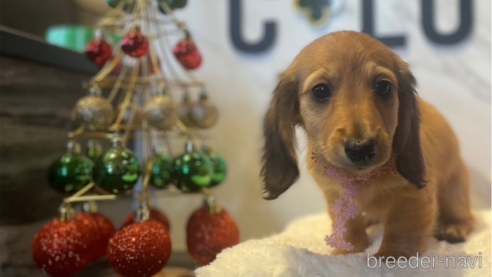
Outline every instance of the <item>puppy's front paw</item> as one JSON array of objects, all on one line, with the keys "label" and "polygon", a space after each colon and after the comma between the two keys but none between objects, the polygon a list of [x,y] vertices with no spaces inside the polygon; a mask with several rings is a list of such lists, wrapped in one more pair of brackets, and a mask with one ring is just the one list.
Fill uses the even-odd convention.
[{"label": "puppy's front paw", "polygon": [[439,227],[435,235],[438,240],[444,240],[450,243],[457,243],[464,242],[467,238],[469,234],[473,229],[474,222],[471,220],[469,221],[464,221],[459,223],[443,224]]}]

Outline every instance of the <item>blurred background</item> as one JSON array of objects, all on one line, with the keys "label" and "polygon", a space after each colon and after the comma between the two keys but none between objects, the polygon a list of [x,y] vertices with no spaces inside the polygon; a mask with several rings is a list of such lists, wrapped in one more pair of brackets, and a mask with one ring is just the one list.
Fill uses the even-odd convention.
[{"label": "blurred background", "polygon": [[[205,59],[196,76],[205,82],[210,96],[221,112],[220,122],[209,131],[217,150],[222,153],[229,165],[229,174],[225,183],[216,189],[216,196],[238,223],[242,241],[271,235],[282,231],[290,221],[305,215],[324,212],[326,208],[324,198],[305,168],[304,135],[298,131],[301,177],[297,183],[277,200],[268,202],[262,199],[262,185],[260,177],[262,140],[262,120],[279,75],[305,45],[324,34],[340,30],[364,31],[379,39],[398,53],[408,62],[418,81],[420,95],[438,108],[450,122],[460,139],[462,152],[472,175],[474,207],[490,209],[491,139],[491,2],[487,0],[424,0],[420,1],[384,0],[224,0],[207,1],[190,0],[185,8],[176,11],[176,15],[187,23]],[[1,44],[0,125],[0,178],[1,182],[0,261],[4,270],[33,267],[29,252],[32,234],[56,212],[59,197],[48,191],[45,176],[48,163],[63,152],[71,107],[85,93],[79,85],[98,71],[81,53],[92,36],[91,26],[110,9],[104,0],[0,0]],[[154,203],[169,215],[172,226],[173,250],[186,252],[185,225],[188,217],[201,203],[200,196],[160,197],[156,195]],[[101,209],[119,225],[129,209],[131,199],[123,199],[102,205]]]}]

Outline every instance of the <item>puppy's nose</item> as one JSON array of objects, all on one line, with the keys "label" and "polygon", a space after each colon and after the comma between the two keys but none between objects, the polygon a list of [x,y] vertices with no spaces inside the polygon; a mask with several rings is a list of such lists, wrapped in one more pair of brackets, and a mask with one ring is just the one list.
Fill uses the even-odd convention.
[{"label": "puppy's nose", "polygon": [[369,162],[376,155],[377,151],[377,142],[373,139],[367,140],[349,139],[345,145],[345,152],[348,158],[353,162],[357,164],[363,164]]}]

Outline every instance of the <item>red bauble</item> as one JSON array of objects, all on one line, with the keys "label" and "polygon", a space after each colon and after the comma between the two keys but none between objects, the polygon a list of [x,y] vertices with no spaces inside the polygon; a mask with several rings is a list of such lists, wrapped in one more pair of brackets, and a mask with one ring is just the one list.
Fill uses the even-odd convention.
[{"label": "red bauble", "polygon": [[37,266],[43,271],[52,276],[69,276],[81,271],[88,265],[91,260],[92,256],[90,249],[91,244],[93,244],[92,231],[81,222],[74,220],[69,220],[63,221],[55,219],[42,227],[37,233],[32,244],[32,252],[33,258]]},{"label": "red bauble", "polygon": [[[170,228],[170,224],[168,219],[164,213],[156,209],[150,209],[149,214],[149,220],[153,220],[158,222],[164,225],[164,226],[169,232]],[[127,216],[124,223],[122,227],[123,228],[130,225],[134,223],[134,219],[135,213],[133,212]]]},{"label": "red bauble", "polygon": [[167,262],[171,253],[171,243],[167,229],[161,224],[155,221],[150,220],[135,223],[122,229],[115,234],[111,239],[108,246],[108,259],[111,266],[117,273],[126,277],[148,277],[152,276],[161,270]]},{"label": "red bauble", "polygon": [[106,255],[107,247],[109,241],[116,231],[114,226],[110,219],[103,215],[98,213],[79,213],[75,218],[75,220],[78,220],[91,229],[95,242],[91,247],[91,251],[93,255],[92,261],[98,260]]},{"label": "red bauble", "polygon": [[173,52],[175,56],[183,67],[190,70],[196,69],[200,66],[202,62],[202,58],[193,40],[187,38],[182,40],[174,47]]},{"label": "red bauble", "polygon": [[188,251],[193,259],[200,265],[207,265],[215,259],[216,255],[226,248],[231,247],[239,243],[239,231],[237,226],[227,211],[223,209],[216,213],[210,213],[208,207],[204,206],[193,213],[187,224],[187,243]]},{"label": "red bauble", "polygon": [[102,68],[106,63],[108,61],[112,58],[112,51],[113,51],[112,47],[108,42],[101,38],[96,38],[89,43],[86,48],[86,56],[92,61],[100,68]]},{"label": "red bauble", "polygon": [[121,48],[123,52],[132,57],[140,57],[146,54],[148,50],[148,40],[140,31],[136,30],[128,32],[126,36],[122,39],[121,44]]}]

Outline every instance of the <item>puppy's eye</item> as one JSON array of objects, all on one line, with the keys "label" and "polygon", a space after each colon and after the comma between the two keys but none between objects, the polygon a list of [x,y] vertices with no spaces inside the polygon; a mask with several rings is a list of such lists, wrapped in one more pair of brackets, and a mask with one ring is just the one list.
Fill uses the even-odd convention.
[{"label": "puppy's eye", "polygon": [[311,93],[315,100],[321,102],[326,101],[331,96],[331,92],[329,86],[326,84],[319,84],[312,88]]},{"label": "puppy's eye", "polygon": [[378,81],[375,86],[375,90],[377,94],[378,97],[383,100],[387,100],[390,97],[391,93],[391,84],[387,81]]}]

